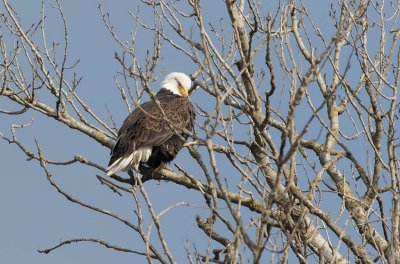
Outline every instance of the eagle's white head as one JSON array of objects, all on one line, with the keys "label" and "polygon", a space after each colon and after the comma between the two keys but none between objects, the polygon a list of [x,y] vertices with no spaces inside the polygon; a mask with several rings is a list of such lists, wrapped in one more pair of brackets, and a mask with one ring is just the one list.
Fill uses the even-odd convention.
[{"label": "eagle's white head", "polygon": [[179,72],[173,72],[169,74],[168,74],[162,82],[160,87],[168,90],[177,95],[184,97],[188,97],[189,90],[191,86],[191,81],[190,77],[183,73]]}]

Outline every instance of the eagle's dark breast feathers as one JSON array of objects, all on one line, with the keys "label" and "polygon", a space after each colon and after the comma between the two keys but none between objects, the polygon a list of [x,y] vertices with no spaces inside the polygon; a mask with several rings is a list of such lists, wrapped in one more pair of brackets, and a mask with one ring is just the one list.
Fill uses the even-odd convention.
[{"label": "eagle's dark breast feathers", "polygon": [[162,88],[156,95],[159,105],[154,101],[147,102],[136,108],[126,119],[118,132],[118,140],[112,151],[112,155],[109,164],[113,164],[117,159],[127,157],[135,150],[146,147],[152,147],[151,155],[146,163],[147,167],[156,168],[163,162],[171,162],[187,140],[187,134],[183,132],[183,128],[192,132],[195,115],[193,107],[188,98],[182,97],[174,94]]}]

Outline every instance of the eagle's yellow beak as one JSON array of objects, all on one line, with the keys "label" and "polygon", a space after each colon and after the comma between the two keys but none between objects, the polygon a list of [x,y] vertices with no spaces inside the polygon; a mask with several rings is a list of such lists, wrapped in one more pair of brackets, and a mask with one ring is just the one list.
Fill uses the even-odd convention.
[{"label": "eagle's yellow beak", "polygon": [[188,90],[183,87],[184,86],[179,85],[178,88],[179,92],[182,97],[188,97]]}]

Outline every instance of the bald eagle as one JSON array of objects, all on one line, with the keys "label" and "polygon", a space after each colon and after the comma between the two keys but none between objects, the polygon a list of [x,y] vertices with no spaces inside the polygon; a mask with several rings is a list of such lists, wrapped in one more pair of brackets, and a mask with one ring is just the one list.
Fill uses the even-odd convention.
[{"label": "bald eagle", "polygon": [[194,109],[188,98],[188,92],[191,85],[191,79],[183,73],[174,72],[167,75],[161,84],[161,88],[155,97],[159,104],[154,101],[149,101],[141,105],[128,115],[118,133],[118,138],[114,147],[111,152],[111,156],[107,170],[107,175],[110,176],[121,171],[128,171],[131,169],[138,171],[140,163],[152,169],[162,169],[166,163],[172,161],[183,146],[188,136],[182,129],[193,130],[195,115]]}]

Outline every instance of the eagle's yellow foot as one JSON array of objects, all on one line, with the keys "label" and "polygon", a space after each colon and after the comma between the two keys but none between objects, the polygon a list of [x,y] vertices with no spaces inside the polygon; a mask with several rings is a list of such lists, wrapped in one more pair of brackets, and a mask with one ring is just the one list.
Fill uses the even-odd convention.
[{"label": "eagle's yellow foot", "polygon": [[167,166],[166,166],[161,169],[166,170],[167,170],[171,172],[173,172],[173,169]]},{"label": "eagle's yellow foot", "polygon": [[156,172],[160,172],[162,170],[167,170],[171,172],[172,172],[174,171],[163,162],[162,161],[158,167],[153,170]]}]

